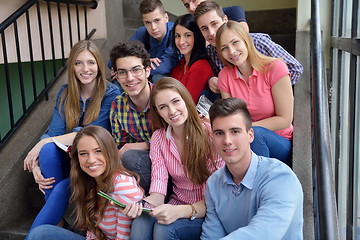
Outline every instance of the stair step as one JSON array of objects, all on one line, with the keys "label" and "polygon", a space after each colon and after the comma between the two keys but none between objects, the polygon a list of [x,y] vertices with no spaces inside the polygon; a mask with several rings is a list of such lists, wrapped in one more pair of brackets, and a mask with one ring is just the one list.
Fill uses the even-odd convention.
[{"label": "stair step", "polygon": [[31,207],[35,209],[41,209],[45,203],[44,195],[41,192],[38,187],[38,183],[37,185],[34,181],[34,184],[30,185],[28,189],[29,200],[31,204]]},{"label": "stair step", "polygon": [[5,226],[0,229],[0,240],[23,240],[26,236],[33,222],[39,211],[39,209],[31,209],[12,222],[10,222]]}]

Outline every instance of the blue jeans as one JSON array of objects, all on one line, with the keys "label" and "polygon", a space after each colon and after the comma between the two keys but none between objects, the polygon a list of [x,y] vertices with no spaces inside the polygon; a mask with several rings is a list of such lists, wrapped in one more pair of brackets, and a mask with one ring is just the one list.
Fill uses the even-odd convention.
[{"label": "blue jeans", "polygon": [[144,189],[145,193],[145,195],[148,195],[150,186],[151,178],[151,161],[149,157],[149,151],[144,150],[140,150],[132,149],[134,150],[129,150],[124,153],[123,154],[122,159],[122,163],[125,168],[129,170],[138,174],[140,178],[140,186]]},{"label": "blue jeans", "polygon": [[70,231],[63,228],[52,225],[42,225],[35,228],[31,232],[28,236],[28,240],[83,240],[87,239],[85,237]]},{"label": "blue jeans", "polygon": [[200,239],[202,224],[205,218],[200,218],[192,220],[188,219],[179,219],[173,223],[168,225],[165,225],[157,223],[155,218],[146,213],[144,213],[139,217],[133,220],[131,231],[130,240],[167,240],[196,240]]},{"label": "blue jeans", "polygon": [[34,221],[30,229],[30,231],[34,228],[40,225],[45,224],[50,224],[55,225],[59,223],[63,216],[68,206],[69,199],[70,195],[69,187],[70,183],[69,176],[70,166],[69,157],[67,153],[60,149],[53,143],[49,143],[44,145],[40,152],[39,156],[40,168],[44,177],[44,178],[55,177],[55,182],[52,186],[53,188],[45,190],[45,200],[46,202]]},{"label": "blue jeans", "polygon": [[292,152],[292,142],[289,140],[268,129],[257,126],[253,126],[254,134],[254,140],[251,144],[252,151],[258,155],[268,157],[275,158],[281,161],[290,166],[291,166]]},{"label": "blue jeans", "polygon": [[221,99],[221,95],[218,93],[216,93],[212,92],[209,88],[205,88],[207,89],[202,90],[200,94],[201,95],[199,96],[204,95],[212,102],[213,102],[217,99]]},{"label": "blue jeans", "polygon": [[153,83],[154,83],[154,84],[162,78],[164,77],[168,77],[168,75],[160,74],[159,73],[157,74],[151,75],[149,80]]}]

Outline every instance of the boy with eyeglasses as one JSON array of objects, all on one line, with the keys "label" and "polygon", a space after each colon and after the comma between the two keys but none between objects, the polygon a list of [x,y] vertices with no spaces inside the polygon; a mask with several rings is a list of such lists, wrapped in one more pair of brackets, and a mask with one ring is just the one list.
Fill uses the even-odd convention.
[{"label": "boy with eyeglasses", "polygon": [[151,162],[149,158],[149,143],[152,133],[150,125],[150,115],[149,102],[152,85],[148,80],[150,73],[150,58],[148,53],[141,42],[137,41],[124,41],[113,47],[110,53],[110,59],[119,83],[123,89],[125,91],[115,99],[112,103],[110,114],[110,119],[113,137],[118,147],[120,156],[124,167],[140,175],[140,185],[144,190],[147,195],[150,186],[151,168]]}]

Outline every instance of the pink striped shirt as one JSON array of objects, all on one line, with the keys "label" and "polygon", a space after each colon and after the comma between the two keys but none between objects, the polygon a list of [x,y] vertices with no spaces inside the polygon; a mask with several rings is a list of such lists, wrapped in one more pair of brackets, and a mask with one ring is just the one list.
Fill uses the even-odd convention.
[{"label": "pink striped shirt", "polygon": [[[129,239],[132,221],[133,219],[122,214],[117,206],[114,206],[109,203],[105,209],[104,216],[99,226],[103,233],[106,235],[107,239],[111,239],[122,240]],[[118,201],[125,204],[130,204],[137,201],[141,200],[143,196],[141,189],[137,185],[136,181],[134,177],[128,176],[118,173],[114,179],[114,192],[108,195],[114,198]],[[97,238],[92,232],[87,232],[86,240],[93,240]]]},{"label": "pink striped shirt", "polygon": [[[150,193],[155,192],[161,194],[166,195],[167,191],[168,175],[171,175],[173,183],[173,192],[168,203],[173,205],[190,204],[197,202],[203,199],[205,188],[205,183],[201,184],[193,184],[189,178],[186,175],[184,171],[184,167],[181,161],[174,139],[171,135],[171,131],[172,127],[170,126],[166,129],[162,128],[155,131],[151,137],[150,146],[150,158],[152,162],[152,168]],[[224,161],[217,155],[215,163],[218,169],[224,166]],[[207,167],[211,174],[216,170],[213,166],[210,159],[207,157]],[[211,128],[209,123],[204,123],[204,126],[209,132]]]}]

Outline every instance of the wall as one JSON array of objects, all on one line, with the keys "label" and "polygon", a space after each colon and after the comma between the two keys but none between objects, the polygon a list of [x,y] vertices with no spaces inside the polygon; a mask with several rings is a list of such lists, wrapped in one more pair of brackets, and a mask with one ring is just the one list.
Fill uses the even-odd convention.
[{"label": "wall", "polygon": [[[259,0],[255,1],[241,0],[216,0],[217,4],[218,3],[223,7],[238,5],[243,7],[245,11],[270,10],[273,9],[296,8],[297,4],[297,0]],[[181,15],[186,13],[186,9],[185,9],[181,0],[162,0],[166,10],[176,15]]]},{"label": "wall", "polygon": [[[92,39],[99,39],[107,37],[106,27],[105,0],[98,0],[98,7],[95,9],[87,9],[88,19],[88,30],[89,32],[94,28],[96,28],[96,32]],[[31,27],[31,34],[34,52],[34,61],[41,60],[41,46],[36,7],[35,4],[29,11]],[[50,31],[47,7],[47,3],[43,1],[40,1],[41,22],[43,31],[45,54],[45,59],[52,59]],[[28,43],[28,38],[25,15],[24,15],[18,19],[17,23],[22,61],[30,61]],[[5,30],[6,46],[8,56],[8,62],[17,62],[16,51],[16,46],[14,34],[14,26],[12,25]],[[21,6],[22,6],[25,1],[16,0],[10,1],[6,0],[2,0],[0,19],[3,21]],[[67,57],[71,47],[70,44],[70,37],[68,24],[67,9],[65,5],[61,5],[61,11],[62,25],[64,36],[65,57]],[[55,3],[51,3],[51,10],[53,33],[59,32],[58,13],[57,8]],[[75,7],[71,7],[72,33],[72,40],[74,45],[78,41],[76,29],[76,11]],[[60,44],[61,44],[59,35],[54,34],[55,58],[57,59],[62,58]],[[83,27],[84,19],[83,7],[79,7],[80,31],[81,35],[80,39],[85,39],[85,28]],[[4,62],[3,54],[0,55],[0,64]],[[0,43],[0,53],[3,51],[2,43]]]}]

